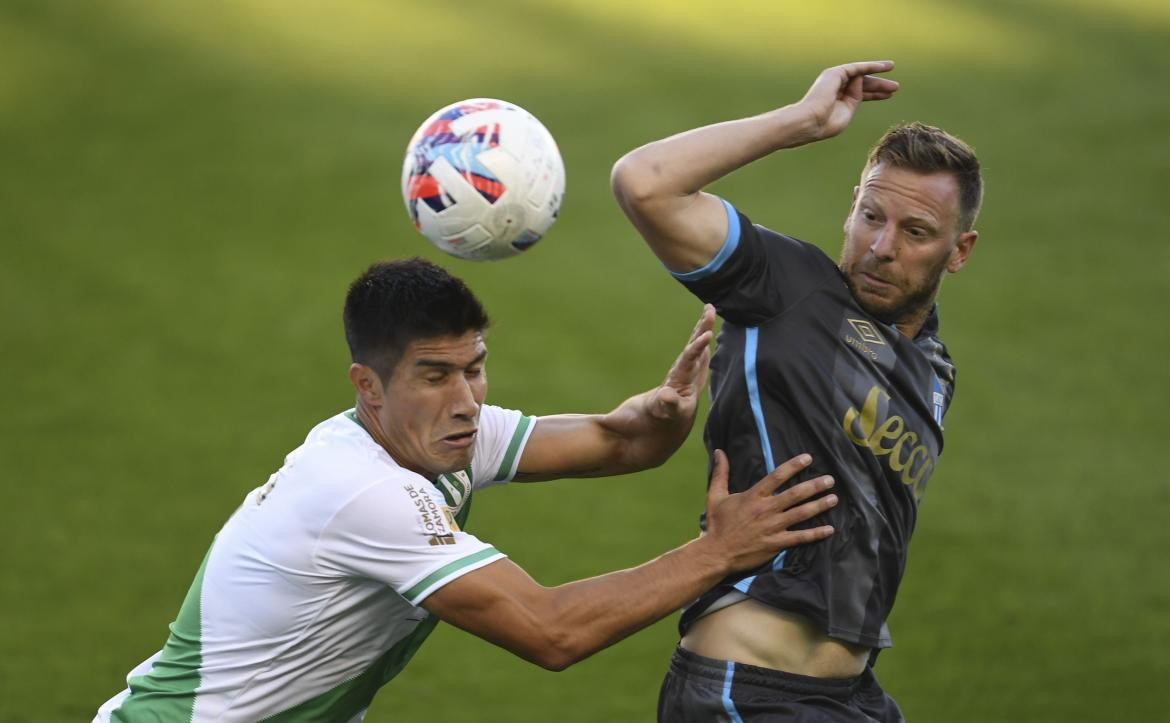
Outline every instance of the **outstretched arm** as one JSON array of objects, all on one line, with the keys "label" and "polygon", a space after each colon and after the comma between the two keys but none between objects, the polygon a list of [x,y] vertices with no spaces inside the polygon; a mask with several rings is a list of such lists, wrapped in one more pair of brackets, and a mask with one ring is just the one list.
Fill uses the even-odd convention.
[{"label": "outstretched arm", "polygon": [[607,476],[637,471],[660,465],[684,442],[693,424],[700,396],[707,378],[715,310],[709,304],[704,309],[687,343],[660,386],[628,399],[608,414],[588,415],[570,414],[545,416],[538,419],[519,462],[515,479],[520,482],[569,477]]},{"label": "outstretched arm", "polygon": [[788,461],[744,493],[727,494],[727,458],[718,450],[707,499],[707,533],[641,566],[551,588],[542,587],[511,561],[504,559],[467,574],[442,587],[421,604],[438,617],[545,668],[560,670],[672,613],[701,594],[731,572],[756,567],[776,554],[777,550],[825,538],[834,531],[828,526],[798,530],[788,529],[836,505],[836,495],[827,495],[806,503],[807,498],[822,493],[832,485],[832,478],[817,477],[774,495],[781,485],[811,462],[807,455]]},{"label": "outstretched arm", "polygon": [[897,82],[872,75],[893,69],[893,61],[871,61],[836,66],[823,71],[799,102],[756,116],[725,122],[688,131],[641,147],[625,155],[615,164],[611,181],[618,203],[662,262],[672,271],[687,272],[704,266],[719,252],[727,232],[726,214],[718,197],[701,192],[704,187],[734,170],[775,151],[833,137],[846,129],[861,101],[888,99],[898,88]]}]

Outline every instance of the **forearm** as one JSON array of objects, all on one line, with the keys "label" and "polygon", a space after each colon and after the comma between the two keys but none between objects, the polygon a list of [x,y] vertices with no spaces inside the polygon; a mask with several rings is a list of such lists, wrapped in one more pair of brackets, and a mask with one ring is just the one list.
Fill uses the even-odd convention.
[{"label": "forearm", "polygon": [[520,483],[568,477],[596,477],[632,473],[661,465],[682,445],[692,428],[695,416],[695,405],[674,409],[672,414],[654,415],[651,399],[655,389],[630,398],[609,413],[596,415],[565,414],[539,417],[514,479]]},{"label": "forearm", "polygon": [[698,538],[640,566],[562,585],[549,590],[545,624],[550,625],[554,659],[548,667],[559,669],[579,661],[676,611],[715,585],[730,571],[726,561],[713,551],[707,540]]},{"label": "forearm", "polygon": [[616,446],[620,450],[614,466],[608,474],[628,473],[656,467],[664,463],[685,441],[693,426],[697,405],[693,405],[672,415],[654,415],[652,400],[655,390],[650,390],[628,399],[611,412],[601,417],[598,424],[616,440]]},{"label": "forearm", "polygon": [[697,194],[704,187],[738,168],[778,150],[805,144],[817,138],[818,121],[797,103],[756,116],[715,124],[678,134],[640,147],[621,158],[615,166],[612,179],[615,194],[624,208]]},{"label": "forearm", "polygon": [[818,139],[816,118],[801,104],[795,104],[753,117],[702,127],[643,146],[629,153],[615,164],[611,182],[618,203],[652,250],[669,270],[677,272],[691,272],[710,262],[724,245],[729,226],[726,213],[720,200],[702,191],[705,186],[736,169],[777,150],[802,144]]},{"label": "forearm", "polygon": [[641,566],[551,588],[540,586],[510,559],[502,559],[470,572],[440,588],[421,603],[430,613],[543,667],[560,670],[672,613],[710,588],[731,571],[753,569],[781,549],[822,539],[833,531],[828,527],[794,530],[790,527],[823,513],[837,502],[831,494],[807,502],[833,484],[827,477],[808,480],[780,492],[779,488],[812,462],[807,455],[788,460],[746,492],[730,495],[727,490],[727,459],[717,450],[707,497],[707,529],[704,535]]},{"label": "forearm", "polygon": [[833,137],[845,129],[861,101],[888,99],[899,87],[895,81],[868,75],[892,70],[892,61],[869,61],[836,66],[823,71],[799,102],[757,116],[706,126],[645,145],[627,154],[616,163],[610,181],[619,204],[659,259],[672,271],[686,273],[706,266],[724,246],[729,224],[723,204],[714,196],[701,192],[704,187],[734,170],[775,151]]}]

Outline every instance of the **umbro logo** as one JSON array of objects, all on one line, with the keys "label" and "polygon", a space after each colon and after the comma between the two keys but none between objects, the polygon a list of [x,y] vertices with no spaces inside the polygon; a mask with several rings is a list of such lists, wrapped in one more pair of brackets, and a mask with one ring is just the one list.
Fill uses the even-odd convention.
[{"label": "umbro logo", "polygon": [[845,343],[859,353],[873,362],[880,364],[893,364],[893,350],[883,337],[874,323],[863,319],[846,318],[841,327],[841,334]]},{"label": "umbro logo", "polygon": [[879,345],[885,345],[886,343],[884,339],[871,322],[865,320],[855,319],[847,319],[848,322],[857,333],[863,342]]}]

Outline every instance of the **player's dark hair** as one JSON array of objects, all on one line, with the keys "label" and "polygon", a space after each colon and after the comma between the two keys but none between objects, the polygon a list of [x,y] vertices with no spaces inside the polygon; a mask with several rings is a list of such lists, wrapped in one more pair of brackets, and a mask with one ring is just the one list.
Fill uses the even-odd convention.
[{"label": "player's dark hair", "polygon": [[420,258],[374,263],[351,284],[347,294],[343,316],[345,334],[353,361],[371,367],[386,384],[393,370],[412,341],[440,336],[460,336],[469,331],[479,331],[487,328],[489,320],[482,306],[467,286],[440,266]]},{"label": "player's dark hair", "polygon": [[959,222],[962,232],[971,230],[981,205],[983,188],[979,162],[973,148],[963,141],[939,128],[918,122],[892,127],[871,149],[866,165],[867,170],[880,163],[921,173],[949,172],[956,177],[960,193],[960,211]]}]

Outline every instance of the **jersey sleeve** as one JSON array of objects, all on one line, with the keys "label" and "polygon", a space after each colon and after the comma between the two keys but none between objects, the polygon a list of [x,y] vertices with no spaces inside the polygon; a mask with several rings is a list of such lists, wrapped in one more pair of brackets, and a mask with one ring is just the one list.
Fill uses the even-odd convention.
[{"label": "jersey sleeve", "polygon": [[822,284],[836,272],[836,265],[816,246],[754,224],[724,199],[723,203],[728,217],[728,234],[721,249],[707,265],[689,272],[670,272],[700,300],[713,304],[724,319],[743,326],[755,326],[779,314]]},{"label": "jersey sleeve", "polygon": [[518,411],[484,404],[481,408],[478,431],[471,465],[473,490],[511,480],[515,474],[517,465],[536,421],[534,417],[525,415]]},{"label": "jersey sleeve", "polygon": [[368,486],[340,509],[322,530],[314,556],[320,569],[327,573],[372,579],[390,586],[412,605],[418,605],[436,590],[458,578],[506,556],[489,544],[461,530],[442,497],[428,481],[417,475],[405,473],[386,478]]}]

